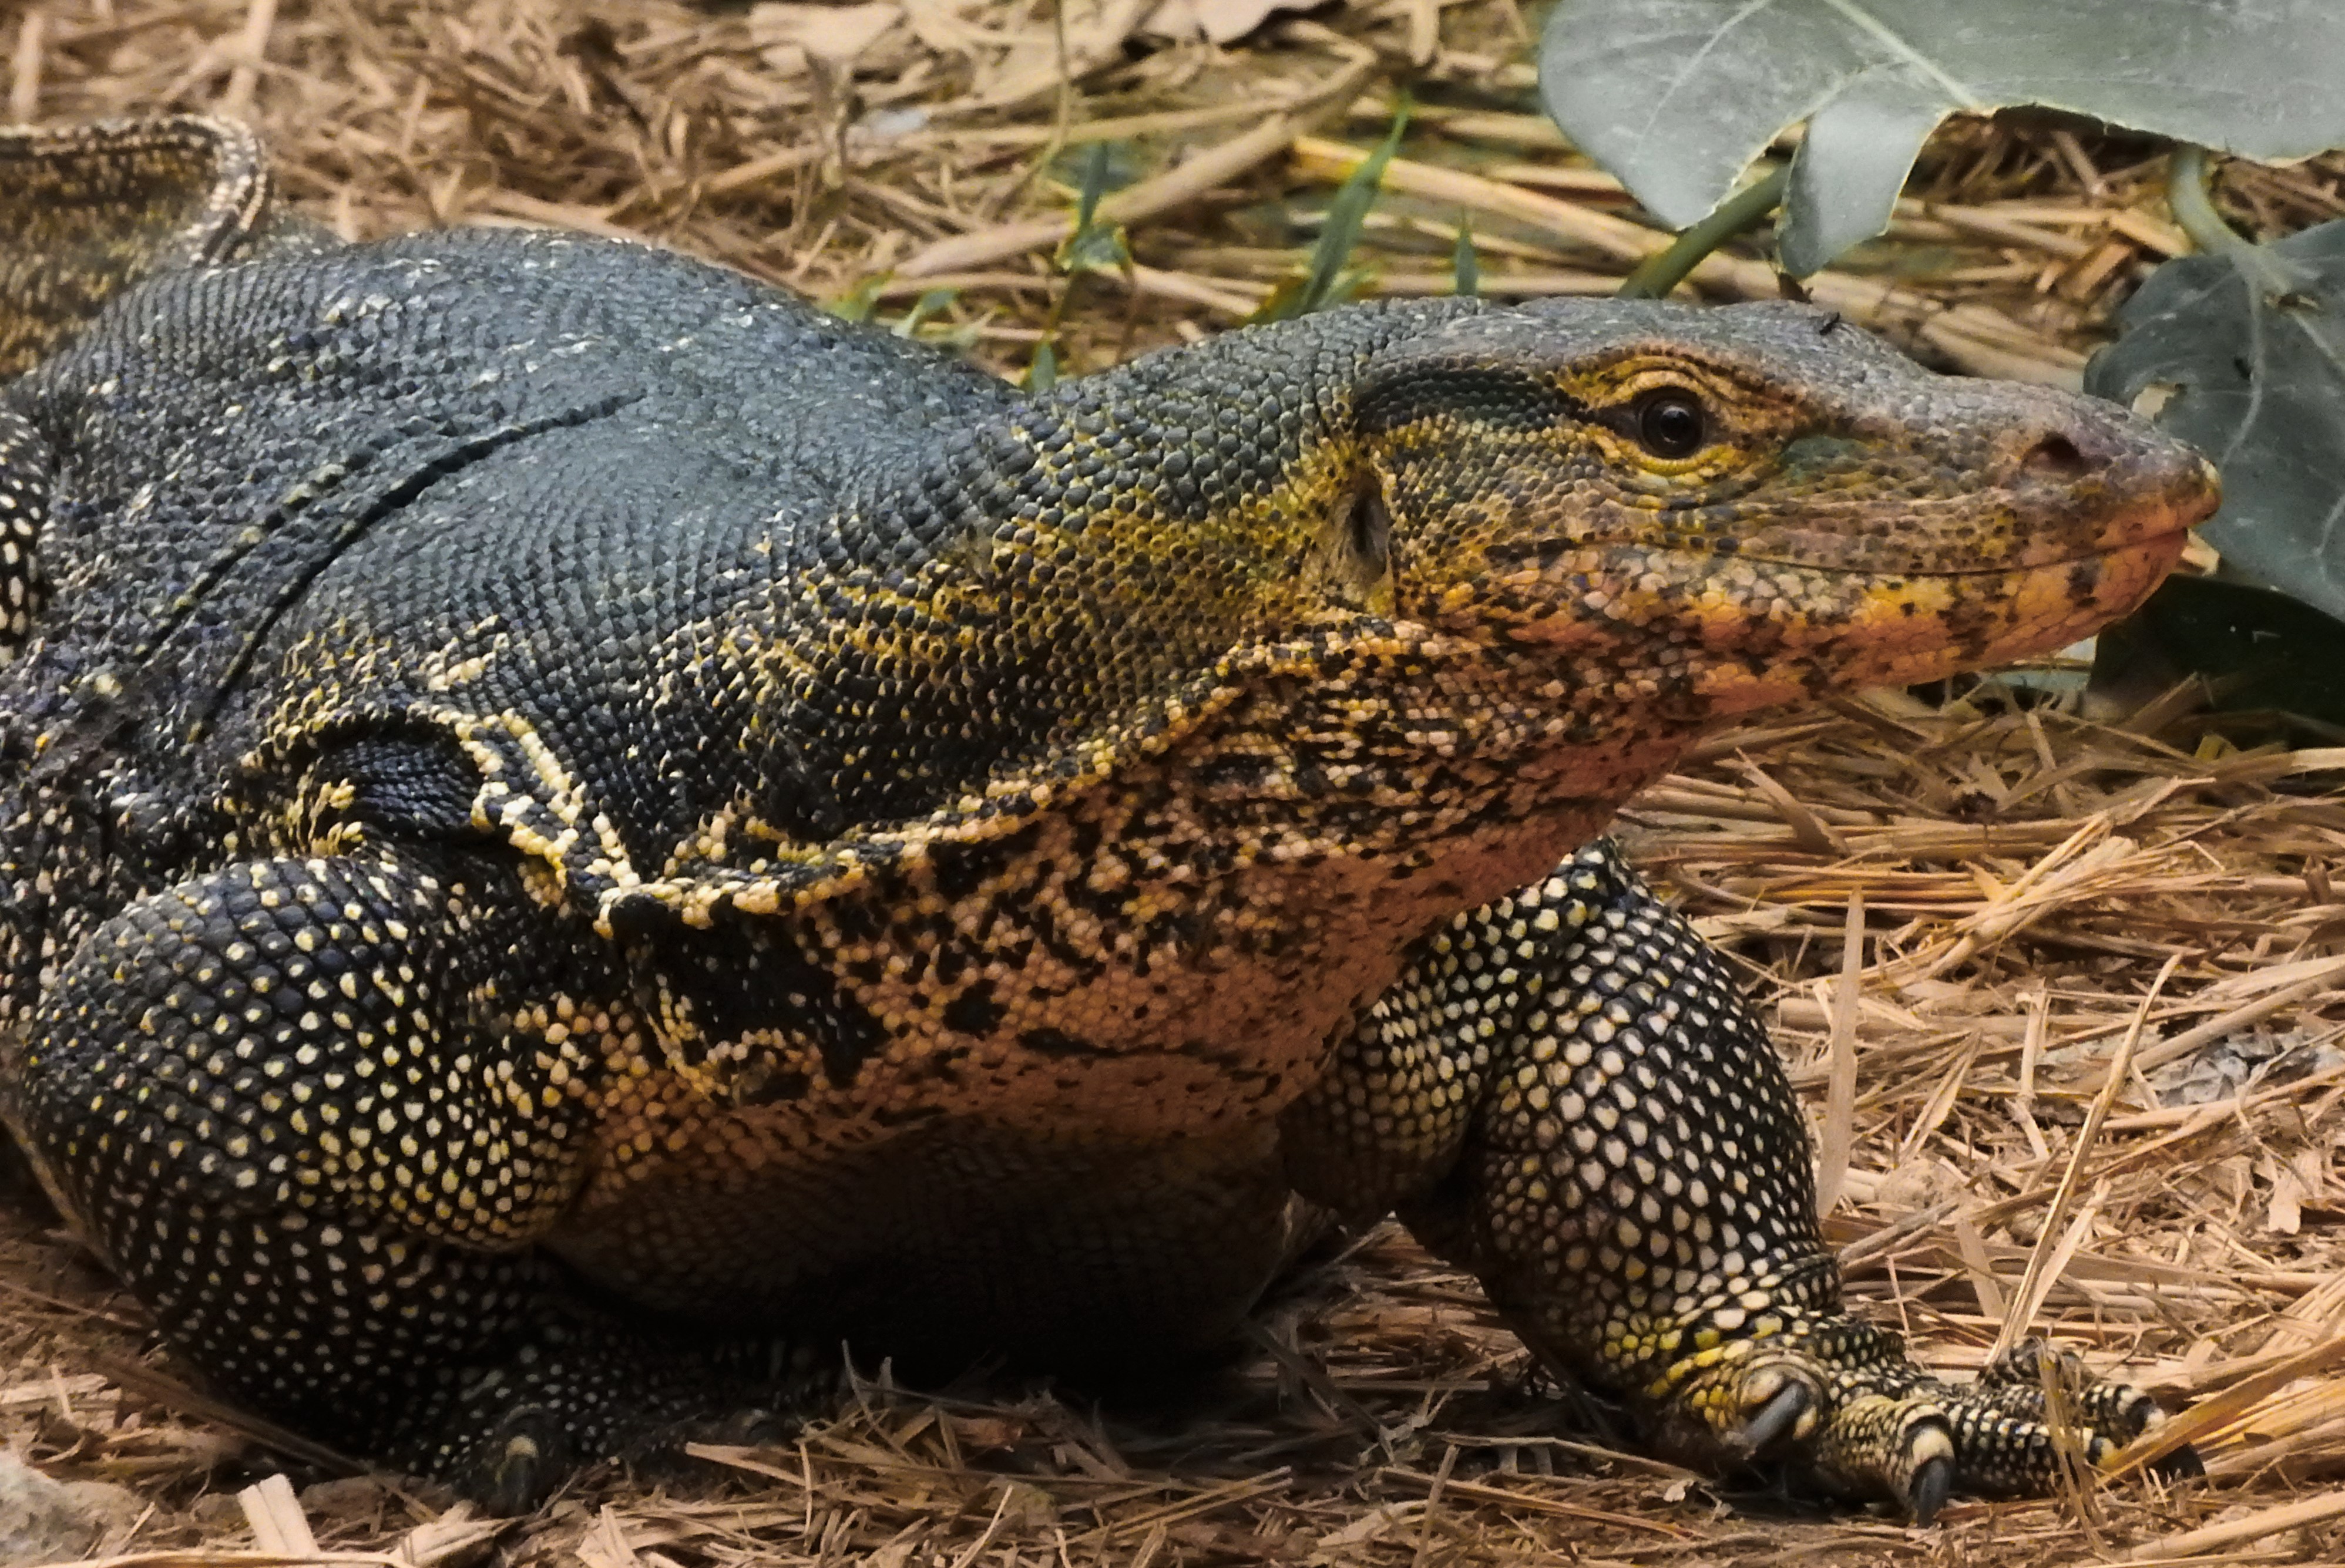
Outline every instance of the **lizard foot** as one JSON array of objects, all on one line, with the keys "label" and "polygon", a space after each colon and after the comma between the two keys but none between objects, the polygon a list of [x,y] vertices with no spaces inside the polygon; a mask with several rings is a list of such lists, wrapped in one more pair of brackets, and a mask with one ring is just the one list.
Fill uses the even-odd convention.
[{"label": "lizard foot", "polygon": [[[1904,1359],[1897,1336],[1844,1318],[1785,1333],[1716,1345],[1670,1368],[1655,1388],[1654,1424],[1664,1443],[1690,1455],[1781,1466],[1843,1495],[1890,1499],[1927,1524],[1954,1493],[2042,1495],[2057,1489],[2063,1449],[2095,1468],[2166,1417],[2149,1394],[2124,1383],[2095,1380],[2075,1355],[2038,1341],[2025,1342],[1989,1365],[1974,1383],[1955,1383],[1928,1376]],[[2171,1479],[2202,1472],[2197,1455],[2186,1446],[2156,1467]]]},{"label": "lizard foot", "polygon": [[615,1460],[640,1475],[675,1475],[689,1468],[685,1451],[688,1443],[756,1444],[781,1441],[795,1432],[836,1385],[836,1371],[805,1347],[746,1340],[711,1347],[655,1345],[620,1332],[565,1330],[543,1345],[526,1346],[503,1366],[474,1375],[448,1401],[419,1401],[416,1421],[394,1451],[394,1463],[442,1481],[493,1514],[509,1517],[536,1509],[583,1464]]}]

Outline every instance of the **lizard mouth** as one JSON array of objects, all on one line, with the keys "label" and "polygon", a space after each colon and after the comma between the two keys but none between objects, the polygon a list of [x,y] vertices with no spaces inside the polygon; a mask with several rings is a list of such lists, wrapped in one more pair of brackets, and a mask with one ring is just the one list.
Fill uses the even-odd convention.
[{"label": "lizard mouth", "polygon": [[1700,550],[1681,545],[1671,547],[1631,537],[1533,541],[1492,548],[1488,556],[1497,564],[1546,569],[1559,566],[1571,557],[1591,551],[1637,550],[1695,559],[1869,580],[1984,581],[2038,572],[2050,572],[2167,547],[2178,557],[2193,521],[2184,521],[2166,529],[2064,554],[1955,567],[1909,566],[1893,562],[1824,559],[1789,551],[1767,552],[1739,549]]},{"label": "lizard mouth", "polygon": [[1763,634],[1737,611],[1712,607],[1699,592],[1688,615],[1700,642],[1717,649],[1762,650],[1763,674],[1748,683],[1739,671],[1720,677],[1729,686],[1751,685],[1753,699],[1782,700],[1768,680],[1802,664],[1842,684],[1901,684],[2037,656],[2073,643],[2133,610],[2155,590],[2182,554],[2188,529],[2174,527],[2096,550],[2025,563],[1926,572],[1751,563],[1761,573],[1795,572],[1813,586],[1808,598],[1792,590]]},{"label": "lizard mouth", "polygon": [[2187,522],[2178,526],[2117,543],[2093,548],[2055,557],[1993,564],[1951,568],[1893,568],[1883,566],[1824,565],[1792,555],[1771,555],[1738,552],[1734,558],[1757,564],[1885,579],[1982,581],[2042,572],[2053,572],[2169,547],[2178,559],[2192,525]]}]

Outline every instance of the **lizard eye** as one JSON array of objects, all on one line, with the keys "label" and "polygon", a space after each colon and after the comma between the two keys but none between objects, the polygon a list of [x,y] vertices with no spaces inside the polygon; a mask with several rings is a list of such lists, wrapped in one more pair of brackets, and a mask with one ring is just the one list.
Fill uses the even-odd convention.
[{"label": "lizard eye", "polygon": [[1639,442],[1651,454],[1669,460],[1687,458],[1700,449],[1706,439],[1706,417],[1700,401],[1689,392],[1665,388],[1640,399],[1636,409],[1636,428]]}]

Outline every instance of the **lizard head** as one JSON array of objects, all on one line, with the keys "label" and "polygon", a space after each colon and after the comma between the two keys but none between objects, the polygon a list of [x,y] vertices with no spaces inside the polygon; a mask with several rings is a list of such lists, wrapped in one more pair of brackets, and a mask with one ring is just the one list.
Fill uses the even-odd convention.
[{"label": "lizard head", "polygon": [[1784,700],[1818,689],[1915,681],[2060,647],[2135,606],[2154,588],[2218,498],[2212,469],[2194,452],[2111,404],[2041,387],[1941,377],[1822,309],[1773,302],[1710,310],[1611,300],[1476,314],[1388,347],[1354,389],[1353,418],[1365,467],[1347,526],[1355,555],[1383,567],[1392,614],[1467,639],[1602,651],[1631,670],[1715,713]]},{"label": "lizard head", "polygon": [[[1131,362],[939,436],[927,461],[877,479],[817,585],[824,653],[773,679],[797,702],[789,733],[838,738],[838,755],[808,754],[852,818],[881,820],[956,798],[1003,765],[1105,774],[1117,749],[1214,721],[1215,774],[1288,791],[1293,736],[1363,733],[1379,712],[1403,715],[1394,755],[1420,744],[1517,772],[1539,748],[1639,744],[1659,756],[1716,716],[1833,690],[1915,681],[2062,646],[2132,607],[2156,585],[2217,497],[2201,459],[2114,406],[2038,387],[1938,376],[1824,311],[1781,303],[1701,309],[1653,302],[1575,301],[1502,310],[1445,299],[1330,312]],[[900,726],[865,737],[874,713]]]}]

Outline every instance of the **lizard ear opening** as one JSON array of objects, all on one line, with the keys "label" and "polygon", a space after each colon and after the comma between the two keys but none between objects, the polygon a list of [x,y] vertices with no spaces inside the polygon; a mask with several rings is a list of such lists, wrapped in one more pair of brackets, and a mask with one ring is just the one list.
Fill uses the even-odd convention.
[{"label": "lizard ear opening", "polygon": [[1391,521],[1379,476],[1373,468],[1365,468],[1355,480],[1344,501],[1339,549],[1344,558],[1363,583],[1373,583],[1384,578],[1389,565]]}]

